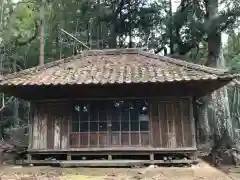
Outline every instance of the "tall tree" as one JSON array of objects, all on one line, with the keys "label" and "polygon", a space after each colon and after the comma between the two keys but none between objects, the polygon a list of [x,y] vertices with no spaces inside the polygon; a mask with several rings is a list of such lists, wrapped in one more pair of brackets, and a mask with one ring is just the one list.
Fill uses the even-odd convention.
[{"label": "tall tree", "polygon": [[[205,65],[218,68],[225,68],[225,63],[222,51],[221,33],[229,29],[231,29],[240,13],[240,5],[238,0],[232,1],[208,0],[181,0],[180,6],[174,16],[174,21],[173,25],[174,35],[173,41],[177,46],[175,53],[181,55],[185,55],[193,49],[197,49],[198,53],[200,45],[206,43],[208,53]],[[207,141],[210,138],[220,138],[224,133],[222,132],[227,130],[227,135],[234,139],[234,134],[228,99],[227,88],[225,87],[215,92],[210,96],[206,97],[204,101],[204,106],[201,106],[201,116],[199,119],[203,120],[199,124],[199,128],[202,132],[202,135],[206,137]]]},{"label": "tall tree", "polygon": [[233,30],[229,33],[228,40],[224,48],[224,58],[225,56],[227,66],[230,67],[235,70],[240,70],[240,37],[240,33]]},{"label": "tall tree", "polygon": [[44,39],[44,32],[45,28],[44,24],[45,8],[45,0],[41,0],[40,11],[40,31],[39,36],[40,42],[39,41],[40,45],[40,46],[39,50],[40,48],[39,64],[39,65],[43,65],[44,63],[44,42],[45,44]]},{"label": "tall tree", "polygon": [[[174,34],[174,42],[177,46],[175,53],[182,54],[184,55],[194,48],[198,48],[199,43],[203,42],[212,43],[211,39],[216,38],[216,44],[221,39],[218,35],[232,27],[235,23],[237,18],[240,14],[240,7],[239,0],[230,1],[230,0],[225,1],[215,0],[212,1],[208,0],[181,0],[180,4],[176,12],[173,17],[173,22],[172,26]],[[209,60],[205,64],[210,65],[214,62],[211,62],[211,58],[216,55],[216,49],[209,48]]]},{"label": "tall tree", "polygon": [[[9,1],[1,1],[1,18],[0,35],[1,67],[1,73],[12,72],[16,72],[24,68],[26,68],[25,64],[25,60],[20,52],[26,52],[20,49],[25,48],[32,42],[36,39],[38,32],[38,26],[35,9],[35,4],[31,2],[27,1],[21,1],[17,2]],[[3,126],[10,125],[19,125],[27,122],[27,119],[25,115],[28,111],[28,108],[24,109],[29,105],[21,100],[6,96],[2,94],[2,102],[0,110],[2,115],[1,117],[3,122]]]}]

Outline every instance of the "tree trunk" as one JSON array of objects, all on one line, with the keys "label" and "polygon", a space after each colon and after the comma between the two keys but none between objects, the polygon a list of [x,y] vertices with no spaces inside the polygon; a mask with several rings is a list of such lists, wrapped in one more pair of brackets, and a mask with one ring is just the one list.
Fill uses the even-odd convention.
[{"label": "tree trunk", "polygon": [[172,0],[169,0],[169,7],[170,21],[169,29],[170,39],[170,45],[169,43],[170,47],[170,54],[174,54],[174,49],[173,34],[173,27],[172,29],[173,25],[172,22],[173,18],[172,20],[173,15],[172,8]]},{"label": "tree trunk", "polygon": [[206,63],[207,66],[214,67],[218,67],[220,65],[218,61],[220,60],[220,56],[221,40],[221,33],[216,32],[216,33],[211,32],[211,33],[208,34],[208,59]]},{"label": "tree trunk", "polygon": [[[15,126],[19,126],[20,122],[19,121],[19,103],[17,98],[14,98],[13,105],[13,110],[14,120],[15,120],[14,122]],[[13,72],[16,73],[17,71],[17,63],[15,59],[14,58],[13,65]]]},{"label": "tree trunk", "polygon": [[208,59],[206,65],[209,66],[213,67],[217,67],[217,63],[219,59],[219,55],[221,46],[221,34],[214,25],[215,24],[209,24],[218,14],[218,0],[208,0],[206,4],[207,15],[206,24],[208,24],[207,30],[208,34]]},{"label": "tree trunk", "polygon": [[[116,31],[118,24],[117,22],[113,22],[111,26],[110,34],[109,43],[108,41],[109,47],[110,48],[116,48],[117,46],[117,35]],[[117,16],[118,16],[116,9],[116,5],[115,2],[112,2],[111,6],[112,10],[112,13],[115,14],[115,20],[119,19],[118,18]]]},{"label": "tree trunk", "polygon": [[101,12],[100,7],[101,9],[100,4],[100,0],[97,0],[97,10],[98,14],[97,23],[97,41],[96,39],[97,45],[97,49],[100,49],[101,35],[100,29],[101,29],[100,14]]},{"label": "tree trunk", "polygon": [[41,6],[40,9],[40,54],[39,61],[39,65],[44,65],[44,12],[45,0],[42,0]]},{"label": "tree trunk", "polygon": [[[2,138],[4,134],[3,123],[3,111],[1,111],[0,114],[0,138]],[[1,28],[3,26],[4,12],[4,0],[2,0],[1,3],[1,9],[0,20],[0,24]],[[0,58],[0,68],[3,69],[4,53],[2,52],[0,52],[1,53]],[[4,101],[3,99],[5,98],[3,92],[1,95],[2,100],[1,98],[1,102],[5,102]],[[1,150],[0,152],[0,158],[1,156]],[[1,71],[0,74],[1,75],[2,75]]]},{"label": "tree trunk", "polygon": [[[226,133],[223,133],[227,131],[227,136],[233,140],[233,135],[232,124],[230,114],[229,102],[228,97],[227,90],[227,86],[217,90],[210,95],[203,98],[203,105],[199,113],[199,118],[200,122],[198,124],[198,131],[201,132],[198,140],[201,141],[199,144],[205,143],[207,141],[211,140],[213,144],[210,146],[216,146],[216,142],[220,139],[225,138]],[[210,24],[208,32],[208,59],[206,65],[211,67],[218,68],[224,68],[225,66],[224,59],[222,53],[221,37],[221,33],[216,29]],[[211,23],[212,18],[218,15],[218,0],[208,0],[206,7],[208,16],[206,20]],[[223,142],[226,143],[231,143],[229,142]]]},{"label": "tree trunk", "polygon": [[129,24],[129,30],[128,34],[129,38],[129,42],[128,47],[131,48],[133,47],[132,36],[132,7],[131,0],[129,0],[128,3],[128,10]]}]

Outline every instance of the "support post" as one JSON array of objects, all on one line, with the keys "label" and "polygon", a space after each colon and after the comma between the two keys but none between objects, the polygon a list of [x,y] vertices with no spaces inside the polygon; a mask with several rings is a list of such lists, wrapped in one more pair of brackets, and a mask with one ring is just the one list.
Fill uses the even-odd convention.
[{"label": "support post", "polygon": [[154,153],[151,152],[150,155],[150,160],[153,161],[154,161]]},{"label": "support post", "polygon": [[32,161],[32,155],[28,153],[27,156],[27,160],[30,165]]},{"label": "support post", "polygon": [[71,161],[71,154],[67,154],[67,161]]},{"label": "support post", "polygon": [[110,154],[108,154],[108,160],[112,160],[112,155]]},{"label": "support post", "polygon": [[197,157],[197,152],[193,152],[190,156],[191,160],[195,161],[196,159],[197,161],[198,155]]}]

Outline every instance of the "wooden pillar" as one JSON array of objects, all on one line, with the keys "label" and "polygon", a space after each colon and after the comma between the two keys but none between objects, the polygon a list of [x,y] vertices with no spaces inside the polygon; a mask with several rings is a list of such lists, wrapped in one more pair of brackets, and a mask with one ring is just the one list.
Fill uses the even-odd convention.
[{"label": "wooden pillar", "polygon": [[191,122],[192,137],[192,146],[195,147],[196,147],[196,131],[195,120],[193,112],[193,98],[190,98],[189,107],[190,108],[189,111],[190,114],[189,114]]},{"label": "wooden pillar", "polygon": [[35,138],[33,133],[34,129],[33,130],[34,123],[37,123],[34,120],[34,113],[35,107],[35,103],[36,102],[32,101],[30,103],[30,116],[28,122],[28,149],[34,148]]},{"label": "wooden pillar", "polygon": [[154,153],[152,151],[150,154],[150,160],[153,161],[154,161]]},{"label": "wooden pillar", "polygon": [[0,164],[3,164],[4,158],[4,152],[2,151],[0,151]]},{"label": "wooden pillar", "polygon": [[108,154],[108,160],[112,160],[112,155],[110,154]]},{"label": "wooden pillar", "polygon": [[67,161],[71,161],[71,154],[67,154]]},{"label": "wooden pillar", "polygon": [[194,152],[190,154],[190,159],[194,161],[197,160],[198,156],[197,157],[197,152]]},{"label": "wooden pillar", "polygon": [[27,160],[30,165],[32,161],[32,155],[28,153],[27,156]]}]

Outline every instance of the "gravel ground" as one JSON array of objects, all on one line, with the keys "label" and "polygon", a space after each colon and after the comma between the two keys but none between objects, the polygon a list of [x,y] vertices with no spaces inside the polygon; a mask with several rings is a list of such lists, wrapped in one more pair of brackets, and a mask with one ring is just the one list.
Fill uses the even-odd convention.
[{"label": "gravel ground", "polygon": [[202,162],[197,165],[190,167],[156,167],[132,168],[67,168],[39,167],[31,167],[9,166],[4,166],[0,167],[0,180],[64,180],[142,180],[140,179],[147,180],[240,180],[240,169],[236,168],[224,167],[221,171],[203,162]]}]

